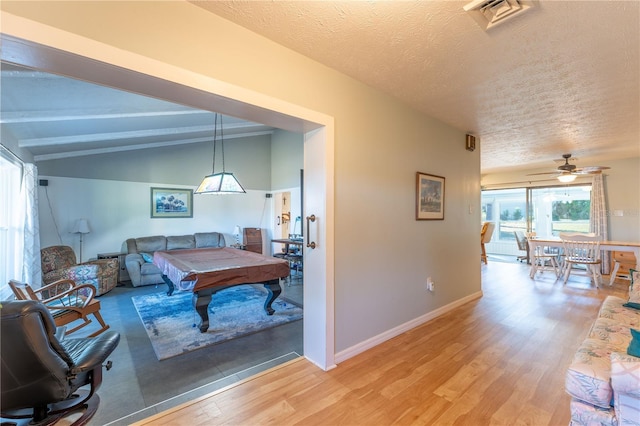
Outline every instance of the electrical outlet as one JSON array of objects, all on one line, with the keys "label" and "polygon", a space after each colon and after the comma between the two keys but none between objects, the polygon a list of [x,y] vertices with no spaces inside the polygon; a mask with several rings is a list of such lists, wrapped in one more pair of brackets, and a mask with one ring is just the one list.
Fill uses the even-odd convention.
[{"label": "electrical outlet", "polygon": [[429,278],[428,276],[427,281],[427,290],[431,292],[433,292],[435,288],[435,284],[430,276]]}]

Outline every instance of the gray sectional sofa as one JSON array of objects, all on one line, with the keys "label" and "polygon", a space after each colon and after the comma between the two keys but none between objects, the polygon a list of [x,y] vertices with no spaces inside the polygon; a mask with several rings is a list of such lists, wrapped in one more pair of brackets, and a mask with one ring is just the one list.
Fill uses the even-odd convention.
[{"label": "gray sectional sofa", "polygon": [[132,238],[126,240],[126,245],[127,253],[125,260],[126,267],[130,277],[133,287],[148,285],[161,284],[165,283],[162,273],[159,269],[153,262],[153,252],[158,251],[214,247],[224,247],[226,244],[225,239],[223,234],[216,232],[207,232],[176,236],[156,236]]}]

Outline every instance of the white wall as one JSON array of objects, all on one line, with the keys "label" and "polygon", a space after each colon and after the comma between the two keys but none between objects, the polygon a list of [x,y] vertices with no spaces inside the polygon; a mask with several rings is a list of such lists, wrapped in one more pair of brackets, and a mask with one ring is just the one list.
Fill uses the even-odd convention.
[{"label": "white wall", "polygon": [[[456,129],[428,117],[393,98],[186,2],[4,2],[0,4],[3,10],[130,52],[184,69],[294,105],[333,117],[335,124],[335,156],[331,160],[335,167],[335,197],[330,203],[335,206],[335,347],[337,351],[346,351],[480,291],[479,248],[477,242],[480,226],[480,153],[464,151],[465,129]],[[445,221],[415,221],[415,175],[417,171],[445,176]],[[429,294],[425,287],[427,275],[435,279],[438,291]]]},{"label": "white wall", "polygon": [[193,218],[150,218],[150,187],[163,187],[195,189],[194,185],[187,187],[165,182],[147,183],[48,176],[39,176],[50,181],[48,187],[39,187],[39,206],[41,247],[61,244],[73,247],[79,257],[79,235],[69,233],[76,219],[85,218],[89,221],[91,232],[83,237],[83,260],[95,258],[98,253],[119,252],[127,238],[156,235],[180,235],[214,231],[223,233],[228,244],[235,242],[233,231],[235,225],[246,227],[258,227],[267,222],[272,200],[265,197],[266,191],[248,190],[247,194],[226,196],[204,195],[193,195]]}]

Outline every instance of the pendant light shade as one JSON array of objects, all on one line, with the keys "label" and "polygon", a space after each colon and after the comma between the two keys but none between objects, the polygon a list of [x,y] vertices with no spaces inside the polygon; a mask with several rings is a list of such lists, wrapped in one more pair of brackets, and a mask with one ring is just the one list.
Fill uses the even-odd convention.
[{"label": "pendant light shade", "polygon": [[230,194],[247,193],[232,173],[225,172],[224,153],[224,143],[222,119],[220,115],[220,133],[222,160],[222,172],[215,173],[215,169],[217,144],[218,113],[215,114],[214,135],[214,141],[212,174],[205,176],[203,180],[195,191],[195,194]]},{"label": "pendant light shade", "polygon": [[223,172],[221,173],[212,174],[205,177],[195,192],[197,194],[223,194],[246,193],[246,192],[237,180],[232,173]]}]

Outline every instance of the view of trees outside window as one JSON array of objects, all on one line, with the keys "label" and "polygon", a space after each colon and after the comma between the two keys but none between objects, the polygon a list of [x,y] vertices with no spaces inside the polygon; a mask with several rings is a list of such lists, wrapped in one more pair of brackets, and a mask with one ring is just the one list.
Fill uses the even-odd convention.
[{"label": "view of trees outside window", "polygon": [[[487,252],[491,254],[520,255],[515,239],[514,231],[535,232],[537,236],[542,237],[558,236],[560,232],[579,232],[588,233],[590,226],[590,206],[591,184],[572,186],[491,190],[482,190],[482,222],[487,221],[494,222],[496,226],[491,243],[487,244]],[[527,195],[529,200],[528,212],[527,210]],[[526,227],[529,221],[530,228]]]}]

